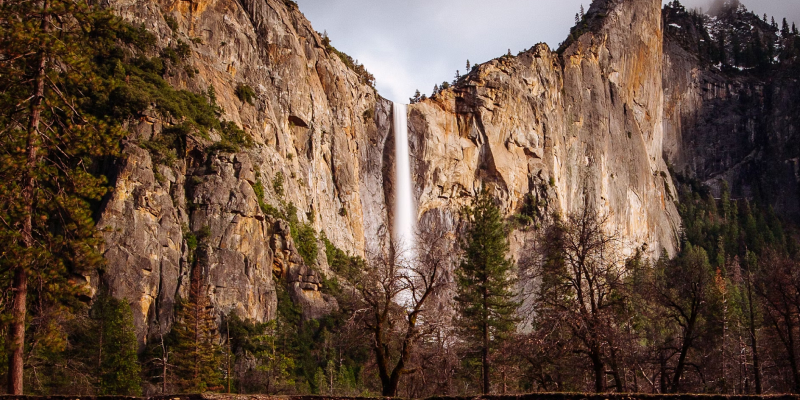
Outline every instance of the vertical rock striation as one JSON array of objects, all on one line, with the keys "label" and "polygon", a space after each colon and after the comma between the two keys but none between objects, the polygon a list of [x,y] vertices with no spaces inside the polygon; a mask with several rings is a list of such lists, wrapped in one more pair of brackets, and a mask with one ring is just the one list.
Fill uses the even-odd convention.
[{"label": "vertical rock striation", "polygon": [[[293,300],[302,304],[306,318],[318,317],[336,306],[333,300],[322,295],[320,273],[330,273],[322,250],[315,265],[306,265],[298,253],[287,224],[264,214],[258,201],[286,211],[295,205],[300,223],[308,223],[338,247],[354,254],[363,254],[368,245],[380,245],[378,233],[386,231],[387,213],[382,189],[384,148],[391,119],[391,104],[377,95],[314,30],[292,2],[279,0],[127,1],[111,0],[109,6],[123,18],[156,34],[161,49],[182,42],[191,45],[191,55],[182,67],[171,68],[168,79],[174,87],[203,93],[213,87],[223,120],[234,122],[253,138],[255,146],[232,154],[214,150],[212,144],[221,138],[212,133],[210,140],[190,136],[185,150],[171,166],[156,163],[143,144],[161,135],[163,127],[176,122],[155,114],[131,122],[122,157],[113,168],[116,186],[103,208],[98,226],[105,237],[107,266],[92,282],[105,281],[115,296],[129,300],[133,305],[138,336],[142,342],[169,329],[176,300],[186,295],[189,273],[199,272],[205,277],[212,303],[219,314],[235,313],[258,322],[275,318],[277,285],[285,286]],[[256,95],[251,104],[235,95],[238,87],[251,87]]]},{"label": "vertical rock striation", "polygon": [[584,21],[559,55],[542,43],[514,57],[506,56],[476,67],[453,87],[422,103],[412,106],[410,128],[414,141],[418,194],[422,221],[430,214],[450,218],[483,187],[489,188],[501,199],[507,214],[518,213],[531,193],[541,216],[550,212],[571,213],[586,205],[607,213],[630,251],[644,246],[652,254],[659,254],[662,249],[673,255],[677,248],[677,233],[680,222],[674,205],[675,195],[667,167],[662,157],[663,117],[661,4],[658,0],[642,1],[594,1]]},{"label": "vertical rock striation", "polygon": [[712,18],[705,19],[699,25],[684,13],[667,7],[664,11],[665,24],[668,28],[665,36],[663,81],[665,96],[665,155],[676,171],[705,183],[719,196],[723,182],[727,182],[733,198],[756,198],[763,203],[771,204],[778,212],[796,219],[800,214],[800,134],[800,116],[797,111],[800,100],[800,86],[796,61],[781,59],[781,55],[769,60],[771,67],[743,68],[712,63],[697,44],[710,40],[710,34],[720,35],[720,28],[730,29],[741,43],[752,43],[754,36],[765,43],[779,43],[782,39],[774,28],[756,16],[738,8],[725,10]]}]

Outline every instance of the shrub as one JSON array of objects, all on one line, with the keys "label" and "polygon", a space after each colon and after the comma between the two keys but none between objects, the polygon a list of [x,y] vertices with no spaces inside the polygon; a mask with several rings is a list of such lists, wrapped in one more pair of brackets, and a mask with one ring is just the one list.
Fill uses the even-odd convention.
[{"label": "shrub", "polygon": [[243,102],[253,105],[253,100],[256,96],[255,92],[251,86],[244,84],[239,84],[236,89],[235,93],[238,98]]},{"label": "shrub", "polygon": [[220,123],[221,128],[220,131],[221,140],[210,147],[208,152],[212,152],[234,153],[238,152],[243,148],[250,148],[254,146],[254,143],[251,137],[234,123],[228,121],[224,121]]},{"label": "shrub", "polygon": [[367,70],[363,64],[361,64],[350,56],[345,53],[338,50],[330,44],[330,40],[326,34],[323,38],[323,44],[328,52],[335,54],[346,66],[357,74],[361,82],[375,88],[375,77],[369,72]]},{"label": "shrub", "polygon": [[177,33],[179,27],[177,19],[173,16],[168,14],[163,14],[163,17],[167,25],[173,32],[173,33]]},{"label": "shrub", "polygon": [[117,37],[121,39],[124,43],[133,45],[139,50],[148,50],[156,46],[157,40],[156,36],[145,28],[144,24],[142,24],[137,27],[131,25],[125,24],[116,32]]},{"label": "shrub", "polygon": [[307,265],[311,266],[316,263],[317,259],[318,247],[317,242],[316,233],[311,225],[295,223],[296,224],[292,224],[292,236],[298,251]]},{"label": "shrub", "polygon": [[283,197],[284,195],[284,176],[282,172],[283,171],[278,171],[273,179],[272,183],[273,189],[277,196],[279,197]]},{"label": "shrub", "polygon": [[364,260],[356,256],[351,256],[335,246],[326,236],[322,231],[321,238],[325,246],[325,252],[328,263],[333,271],[338,275],[349,281],[354,282],[360,273],[366,269],[364,265]]},{"label": "shrub", "polygon": [[183,41],[179,40],[178,43],[175,48],[175,51],[180,59],[183,60],[187,59],[191,54],[191,49],[190,45]]},{"label": "shrub", "polygon": [[365,110],[362,116],[364,120],[369,120],[374,118],[374,111],[371,107],[370,109]]}]

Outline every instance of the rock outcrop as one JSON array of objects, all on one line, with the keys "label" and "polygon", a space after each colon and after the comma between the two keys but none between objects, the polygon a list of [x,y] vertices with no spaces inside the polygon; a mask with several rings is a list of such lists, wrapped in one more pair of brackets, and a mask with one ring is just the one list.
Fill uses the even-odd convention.
[{"label": "rock outcrop", "polygon": [[663,121],[661,2],[655,0],[641,1],[595,1],[587,14],[581,33],[559,54],[540,44],[514,57],[506,56],[478,66],[453,87],[411,108],[410,126],[420,215],[424,222],[426,213],[451,216],[485,186],[501,199],[507,214],[515,214],[525,204],[527,195],[532,194],[541,214],[552,212],[569,213],[588,205],[607,213],[629,250],[644,247],[652,254],[675,253],[680,220],[674,205],[675,195],[667,167],[662,157]]},{"label": "rock outcrop", "polygon": [[[211,143],[221,139],[212,133],[210,141],[190,137],[184,153],[171,165],[157,164],[142,144],[159,136],[170,123],[153,114],[131,122],[122,157],[115,168],[115,188],[102,211],[99,226],[104,236],[107,267],[92,283],[105,282],[114,295],[132,302],[137,332],[141,342],[170,328],[175,301],[187,293],[188,277],[193,270],[204,275],[214,307],[220,315],[235,311],[241,316],[259,322],[275,317],[277,284],[285,285],[293,300],[302,304],[306,318],[318,317],[336,307],[335,301],[322,295],[320,274],[327,270],[323,252],[316,265],[306,265],[297,252],[286,224],[263,213],[259,201],[284,211],[296,207],[298,220],[323,233],[336,246],[353,254],[363,254],[369,238],[378,238],[387,216],[382,188],[384,147],[389,131],[391,104],[377,95],[321,38],[292,2],[279,0],[141,1],[112,0],[109,6],[125,19],[156,34],[159,47],[164,48],[183,41],[192,47],[185,68],[173,68],[168,79],[177,88],[206,93],[213,86],[222,119],[234,122],[253,138],[254,146],[233,154],[211,150]],[[237,88],[250,87],[255,94],[252,104],[236,95]]]}]

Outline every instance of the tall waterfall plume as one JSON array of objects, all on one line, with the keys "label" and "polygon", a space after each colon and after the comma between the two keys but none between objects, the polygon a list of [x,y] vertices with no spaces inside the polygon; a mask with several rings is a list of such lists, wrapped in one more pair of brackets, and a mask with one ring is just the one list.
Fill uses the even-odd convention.
[{"label": "tall waterfall plume", "polygon": [[393,107],[395,143],[395,200],[393,238],[405,252],[407,257],[411,258],[414,244],[414,236],[417,216],[414,202],[410,163],[407,117],[407,105],[394,103]]}]

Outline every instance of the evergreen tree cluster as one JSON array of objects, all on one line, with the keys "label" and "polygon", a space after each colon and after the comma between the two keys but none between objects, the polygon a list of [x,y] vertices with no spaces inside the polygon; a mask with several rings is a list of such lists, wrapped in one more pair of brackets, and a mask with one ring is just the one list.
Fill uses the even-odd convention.
[{"label": "evergreen tree cluster", "polygon": [[724,2],[714,16],[700,13],[696,10],[687,10],[678,0],[666,4],[663,12],[666,34],[675,39],[685,48],[705,62],[715,65],[728,72],[749,71],[763,73],[779,68],[796,66],[800,50],[800,37],[794,24],[790,26],[784,17],[780,27],[773,17],[768,21],[766,13],[762,18],[748,10],[740,2]]}]

